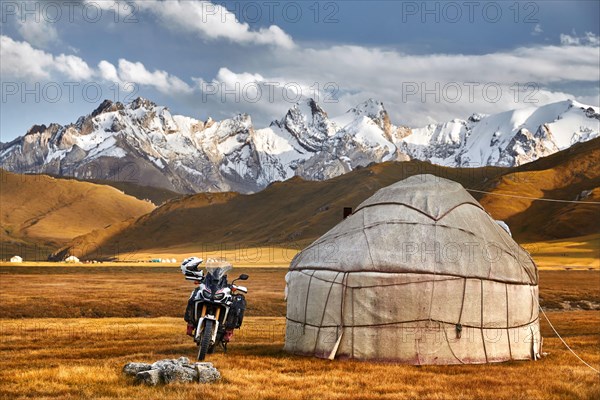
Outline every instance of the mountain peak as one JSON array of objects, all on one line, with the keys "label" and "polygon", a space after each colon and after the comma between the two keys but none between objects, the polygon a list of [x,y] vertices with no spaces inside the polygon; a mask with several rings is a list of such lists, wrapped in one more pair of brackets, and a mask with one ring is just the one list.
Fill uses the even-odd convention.
[{"label": "mountain peak", "polygon": [[307,150],[313,152],[319,151],[327,137],[333,135],[335,130],[327,114],[318,104],[313,98],[304,98],[292,106],[288,111],[283,119],[273,124],[285,129],[293,135],[298,140],[299,144]]},{"label": "mountain peak", "polygon": [[347,111],[349,113],[353,113],[359,116],[367,116],[373,119],[376,118],[380,118],[384,113],[387,114],[387,112],[384,106],[383,102],[370,98],[365,101],[361,103]]},{"label": "mountain peak", "polygon": [[26,135],[30,135],[44,132],[47,128],[47,126],[45,124],[37,125],[38,124],[34,125],[26,132]]},{"label": "mountain peak", "polygon": [[122,103],[118,102],[115,103],[108,99],[106,99],[91,113],[92,117],[94,117],[103,113],[109,112],[113,112],[118,110],[122,110],[124,107]]},{"label": "mountain peak", "polygon": [[383,102],[370,98],[359,104],[353,108],[347,111],[347,114],[352,114],[358,117],[367,117],[377,124],[386,134],[386,136],[390,137],[392,128],[388,113],[384,106]]},{"label": "mountain peak", "polygon": [[149,109],[157,107],[156,103],[152,102],[152,101],[142,97],[138,97],[129,104],[130,108],[135,110],[136,109],[142,108]]},{"label": "mountain peak", "polygon": [[317,115],[327,117],[327,113],[321,107],[313,98],[303,98],[292,106],[288,111],[287,115],[302,115],[313,118]]}]

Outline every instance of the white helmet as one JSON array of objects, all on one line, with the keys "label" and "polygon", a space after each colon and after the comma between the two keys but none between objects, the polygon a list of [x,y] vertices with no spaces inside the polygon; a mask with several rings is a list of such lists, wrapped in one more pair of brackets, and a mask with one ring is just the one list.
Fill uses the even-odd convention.
[{"label": "white helmet", "polygon": [[203,262],[203,258],[194,257],[190,257],[185,259],[184,259],[181,265],[181,270],[183,274],[192,274],[198,276],[202,276],[203,274],[201,270],[199,271],[194,271],[198,265],[199,265]]}]

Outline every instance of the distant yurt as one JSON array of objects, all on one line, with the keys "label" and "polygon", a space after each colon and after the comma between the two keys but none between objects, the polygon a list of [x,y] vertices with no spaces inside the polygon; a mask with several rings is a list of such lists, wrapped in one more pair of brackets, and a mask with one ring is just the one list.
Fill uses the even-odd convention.
[{"label": "distant yurt", "polygon": [[70,263],[78,263],[81,261],[75,256],[71,255],[65,259],[65,262]]},{"label": "distant yurt", "polygon": [[10,261],[12,263],[22,263],[23,261],[22,257],[16,255],[12,257],[11,256]]},{"label": "distant yurt", "polygon": [[541,351],[538,312],[538,276],[536,266],[530,257],[459,183],[429,175],[417,175],[383,188],[366,200],[348,217],[298,254],[292,261],[287,277],[287,312],[285,350],[292,353],[328,358],[348,358],[388,361],[412,364],[465,364],[537,359]]}]

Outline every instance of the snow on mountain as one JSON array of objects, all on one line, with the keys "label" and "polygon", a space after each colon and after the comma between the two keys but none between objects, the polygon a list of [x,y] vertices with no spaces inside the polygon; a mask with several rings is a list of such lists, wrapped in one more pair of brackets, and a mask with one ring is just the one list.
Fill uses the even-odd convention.
[{"label": "snow on mountain", "polygon": [[430,125],[424,128],[413,129],[412,134],[403,139],[401,146],[412,158],[428,160],[434,163],[449,166],[474,167],[490,165],[501,166],[515,166],[530,162],[564,149],[577,142],[589,140],[599,135],[600,116],[597,108],[569,100],[536,107],[530,107],[486,116],[475,114],[467,120],[455,120],[442,124]]},{"label": "snow on mountain", "polygon": [[444,123],[413,129],[392,124],[383,103],[370,99],[349,110],[343,115],[332,118],[312,99],[304,99],[291,107],[281,120],[274,121],[266,128],[254,129],[250,115],[242,114],[220,121],[202,121],[179,115],[172,115],[168,109],[157,105],[146,99],[139,98],[126,105],[106,100],[90,114],[67,126],[55,124],[34,126],[23,136],[0,146],[0,161],[3,168],[17,172],[41,172],[87,179],[111,179],[170,189],[186,193],[201,191],[222,191],[231,190],[247,193],[260,190],[272,182],[299,176],[305,179],[321,180],[330,178],[368,164],[394,160],[420,159],[447,166],[520,165],[563,149],[577,142],[589,140],[599,135],[600,114],[598,109],[572,101],[566,101],[488,115],[474,114],[466,120],[457,119]]}]

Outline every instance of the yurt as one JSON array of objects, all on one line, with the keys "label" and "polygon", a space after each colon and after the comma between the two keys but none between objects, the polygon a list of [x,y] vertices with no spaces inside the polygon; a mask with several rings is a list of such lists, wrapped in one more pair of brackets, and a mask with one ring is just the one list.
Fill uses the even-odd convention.
[{"label": "yurt", "polygon": [[65,260],[66,263],[78,263],[81,261],[75,256],[72,255],[68,257]]},{"label": "yurt", "polygon": [[418,364],[464,364],[536,359],[541,352],[538,312],[538,276],[536,266],[530,257],[459,183],[429,175],[416,175],[381,189],[357,207],[352,214],[298,254],[292,261],[287,276],[287,312],[285,350],[292,353],[327,358],[348,358]]},{"label": "yurt", "polygon": [[23,261],[22,257],[16,255],[12,257],[11,256],[10,261],[12,263],[22,263]]}]

